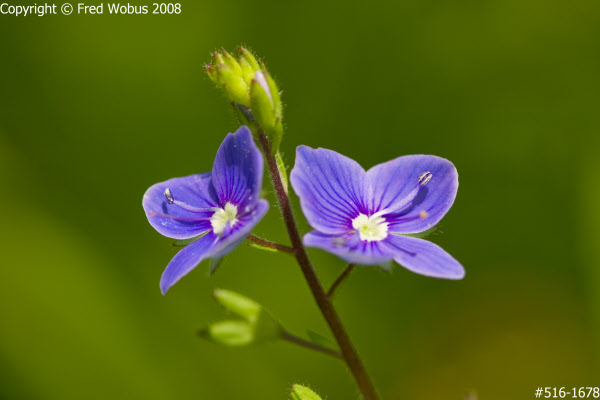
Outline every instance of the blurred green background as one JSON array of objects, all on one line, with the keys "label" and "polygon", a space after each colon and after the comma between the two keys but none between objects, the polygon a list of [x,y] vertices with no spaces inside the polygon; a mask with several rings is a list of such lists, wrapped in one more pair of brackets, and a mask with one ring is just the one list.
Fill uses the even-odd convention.
[{"label": "blurred green background", "polygon": [[[307,383],[329,399],[357,399],[355,383],[340,362],[281,342],[240,349],[223,348],[196,338],[196,329],[224,315],[211,298],[212,288],[223,287],[241,292],[264,304],[291,330],[302,335],[306,328],[329,334],[297,266],[288,257],[241,246],[227,258],[218,273],[210,278],[204,263],[163,297],[158,290],[159,277],[175,249],[148,225],[140,203],[145,189],[159,181],[209,170],[223,135],[236,128],[227,104],[202,71],[212,49],[245,43],[263,57],[284,91],[287,131],[282,148],[291,169],[297,144],[335,149],[368,167],[404,154],[434,154],[453,160],[461,176],[458,198],[442,225],[443,234],[432,237],[466,266],[466,280],[453,282],[424,278],[397,267],[392,274],[366,267],[356,271],[340,291],[335,303],[383,399],[459,400],[471,389],[487,400],[533,399],[536,387],[600,386],[600,139],[600,4],[596,1],[516,0],[494,1],[285,1],[183,1],[181,15],[0,17],[0,182],[1,186],[0,395],[1,399],[286,399],[292,383]],[[310,251],[324,284],[331,283],[346,265],[328,253]],[[274,207],[255,232],[285,242],[281,219]]]}]

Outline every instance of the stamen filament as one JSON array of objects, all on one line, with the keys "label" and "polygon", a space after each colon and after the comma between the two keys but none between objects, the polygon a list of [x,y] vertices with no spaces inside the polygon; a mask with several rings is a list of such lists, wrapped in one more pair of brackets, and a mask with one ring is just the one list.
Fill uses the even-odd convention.
[{"label": "stamen filament", "polygon": [[160,218],[169,219],[177,221],[179,221],[194,222],[204,220],[210,220],[211,217],[184,217],[159,213],[153,212],[155,211],[150,211],[148,214],[149,217]]},{"label": "stamen filament", "polygon": [[172,203],[187,211],[195,213],[212,212],[213,212],[219,209],[218,207],[196,207],[192,206],[180,201],[176,200]]},{"label": "stamen filament", "polygon": [[376,216],[396,213],[402,210],[416,198],[421,188],[421,186],[425,186],[431,179],[433,175],[429,172],[424,172],[419,175],[417,182],[417,185],[410,193],[400,200],[392,204],[386,208],[374,214]]},{"label": "stamen filament", "polygon": [[218,207],[196,207],[175,199],[171,192],[169,188],[167,188],[164,193],[166,201],[170,205],[176,205],[184,210],[189,212],[196,213],[213,212],[218,210]]}]

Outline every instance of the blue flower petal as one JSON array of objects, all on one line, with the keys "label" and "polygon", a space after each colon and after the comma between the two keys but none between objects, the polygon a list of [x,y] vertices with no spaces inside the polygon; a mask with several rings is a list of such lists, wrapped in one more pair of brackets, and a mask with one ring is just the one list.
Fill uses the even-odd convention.
[{"label": "blue flower petal", "polygon": [[343,235],[333,235],[322,233],[318,231],[311,231],[304,236],[303,241],[305,246],[319,248],[335,255],[348,262],[363,265],[378,265],[392,260],[393,255],[388,246],[382,245],[382,242],[374,241],[368,242],[360,240],[358,233],[351,233]]},{"label": "blue flower petal", "polygon": [[260,199],[252,206],[246,206],[246,208],[239,211],[238,217],[235,223],[231,227],[228,232],[219,238],[219,246],[211,257],[214,258],[223,256],[230,252],[239,245],[252,230],[257,225],[267,212],[269,208],[268,200]]},{"label": "blue flower petal", "polygon": [[178,252],[169,263],[162,275],[160,282],[160,289],[163,295],[177,282],[191,271],[203,260],[211,257],[215,252],[219,245],[218,238],[213,232],[210,232],[197,240],[191,243]]},{"label": "blue flower petal", "polygon": [[217,206],[218,202],[211,186],[211,173],[206,173],[171,179],[151,186],[143,196],[143,207],[150,224],[160,233],[165,236],[176,239],[189,239],[207,231],[211,226],[208,219],[212,215],[213,211],[201,212],[191,212],[175,204],[169,204],[165,197],[165,190],[169,189],[175,199],[197,208],[209,208]]},{"label": "blue flower petal", "polygon": [[391,234],[382,242],[393,254],[394,260],[405,268],[415,273],[426,276],[438,278],[453,279],[462,279],[465,274],[463,266],[449,254],[439,246],[429,241],[412,237]]},{"label": "blue flower petal", "polygon": [[255,204],[240,211],[235,223],[227,231],[227,233],[220,236],[211,231],[202,237],[188,245],[178,252],[168,265],[163,274],[160,283],[161,292],[165,294],[168,289],[197,266],[202,261],[209,258],[219,258],[224,256],[230,252],[239,245],[256,225],[265,215],[269,207],[269,203],[263,199],[259,199]]},{"label": "blue flower petal", "polygon": [[291,173],[290,180],[294,190],[300,199],[301,208],[310,225],[321,232],[331,234],[339,234],[347,232],[352,229],[352,221],[360,212],[365,212],[367,204],[367,197],[365,188],[366,174],[363,168],[353,160],[336,152],[321,148],[315,149],[305,146],[298,146],[296,154],[296,163]]},{"label": "blue flower petal", "polygon": [[388,227],[390,232],[401,233],[415,233],[422,232],[436,225],[450,209],[456,197],[458,186],[458,174],[453,164],[444,158],[428,155],[410,155],[397,158],[388,162],[380,164],[367,171],[367,176],[373,189],[372,200],[372,208],[374,212],[387,208],[409,195],[418,185],[419,178],[423,172],[429,172],[433,175],[426,185],[422,186],[416,197],[402,213],[386,218],[389,223]]},{"label": "blue flower petal", "polygon": [[255,203],[259,198],[262,186],[263,170],[263,158],[252,137],[250,130],[243,125],[233,134],[228,134],[219,148],[212,168],[212,181],[222,208],[228,202],[240,207]]},{"label": "blue flower petal", "polygon": [[[297,150],[296,164],[291,175],[291,182],[301,202],[301,207],[311,226],[316,229],[304,236],[304,244],[309,247],[316,247],[329,252],[351,263],[366,265],[379,265],[393,259],[411,271],[428,276],[451,279],[461,279],[464,275],[464,268],[440,247],[427,241],[393,233],[417,233],[427,230],[439,222],[453,204],[458,189],[458,175],[452,163],[440,157],[420,155],[402,157],[374,167],[366,172],[354,161],[330,150],[320,149],[315,150],[301,145]],[[353,227],[352,221],[360,214],[366,214],[356,221],[357,226]]]}]

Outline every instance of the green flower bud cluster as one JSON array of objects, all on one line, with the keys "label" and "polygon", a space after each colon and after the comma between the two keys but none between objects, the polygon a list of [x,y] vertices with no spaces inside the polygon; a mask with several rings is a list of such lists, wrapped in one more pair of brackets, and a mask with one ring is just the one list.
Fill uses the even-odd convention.
[{"label": "green flower bud cluster", "polygon": [[214,293],[215,300],[227,311],[237,317],[236,319],[225,320],[213,323],[209,325],[204,329],[199,332],[200,336],[217,343],[229,346],[241,346],[248,345],[252,343],[277,339],[281,337],[282,329],[281,325],[258,303],[253,300],[232,291],[221,289],[216,289]]},{"label": "green flower bud cluster", "polygon": [[257,61],[256,57],[247,49],[241,46],[238,49],[238,58],[235,57],[225,50],[213,53],[213,62],[204,66],[209,77],[239,109],[238,115],[244,124],[254,128],[260,128],[270,141],[271,150],[275,153],[279,147],[283,133],[282,114],[282,104],[278,87],[262,62]]},{"label": "green flower bud cluster", "polygon": [[322,400],[322,398],[313,391],[307,387],[298,384],[294,384],[292,388],[291,397],[292,400]]},{"label": "green flower bud cluster", "polygon": [[239,47],[237,59],[231,54],[225,50],[213,53],[213,62],[209,64],[205,65],[205,70],[211,80],[223,89],[228,98],[232,101],[247,107],[251,107],[250,94],[250,89],[255,73],[261,69],[261,65],[256,59],[253,54],[243,47]]}]

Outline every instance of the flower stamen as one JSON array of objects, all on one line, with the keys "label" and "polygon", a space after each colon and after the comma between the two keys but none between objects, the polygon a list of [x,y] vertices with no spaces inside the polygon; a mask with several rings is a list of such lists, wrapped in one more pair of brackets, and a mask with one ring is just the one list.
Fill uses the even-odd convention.
[{"label": "flower stamen", "polygon": [[431,179],[432,178],[432,174],[429,172],[424,172],[420,174],[418,178],[418,184],[422,186],[427,184]]},{"label": "flower stamen", "polygon": [[416,198],[422,186],[427,185],[432,178],[432,174],[429,172],[424,172],[419,175],[417,181],[417,185],[410,193],[400,200],[394,203],[385,209],[378,212],[373,215],[379,215],[392,214],[401,211]]},{"label": "flower stamen", "polygon": [[229,202],[227,202],[223,208],[218,208],[214,213],[210,219],[211,225],[215,234],[220,235],[226,230],[227,226],[233,227],[237,221],[237,216],[238,210],[237,206]]},{"label": "flower stamen", "polygon": [[361,240],[370,242],[373,241],[379,241],[385,239],[388,234],[388,224],[384,218],[376,214],[370,216],[360,213],[357,217],[352,220],[352,227],[358,231]]},{"label": "flower stamen", "polygon": [[164,194],[165,197],[168,204],[170,204],[170,205],[174,203],[174,198],[169,188],[166,188]]},{"label": "flower stamen", "polygon": [[218,210],[218,207],[196,207],[175,199],[172,193],[168,187],[164,193],[165,199],[169,205],[175,205],[183,209],[188,212],[197,213],[209,212]]}]

